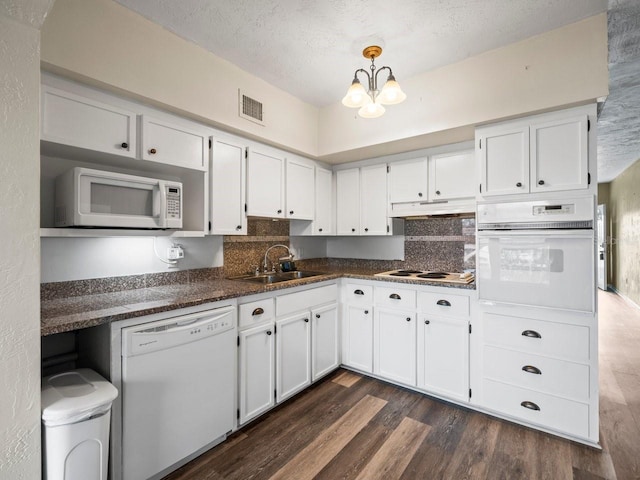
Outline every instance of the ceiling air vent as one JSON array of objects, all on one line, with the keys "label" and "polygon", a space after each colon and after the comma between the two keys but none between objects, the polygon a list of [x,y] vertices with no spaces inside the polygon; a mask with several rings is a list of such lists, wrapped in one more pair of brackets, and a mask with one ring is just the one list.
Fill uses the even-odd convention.
[{"label": "ceiling air vent", "polygon": [[246,119],[264,126],[264,112],[262,103],[244,94],[239,89],[239,116]]}]

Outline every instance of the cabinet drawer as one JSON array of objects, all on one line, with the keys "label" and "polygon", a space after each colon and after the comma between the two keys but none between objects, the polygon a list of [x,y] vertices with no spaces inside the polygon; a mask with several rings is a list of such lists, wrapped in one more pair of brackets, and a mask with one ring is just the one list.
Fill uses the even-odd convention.
[{"label": "cabinet drawer", "polygon": [[347,283],[345,287],[345,302],[348,304],[373,304],[373,286],[356,284],[351,283]]},{"label": "cabinet drawer", "polygon": [[308,310],[316,306],[337,301],[338,292],[335,284],[314,288],[294,293],[276,296],[276,314],[278,317],[292,313],[299,312],[303,310]]},{"label": "cabinet drawer", "polygon": [[491,314],[483,314],[484,343],[511,348],[515,350],[583,362],[588,362],[590,358],[590,331],[588,326],[573,325]]},{"label": "cabinet drawer", "polygon": [[538,391],[584,401],[588,401],[590,390],[589,366],[546,357],[489,346],[484,346],[483,371],[485,377]]},{"label": "cabinet drawer", "polygon": [[275,318],[274,311],[274,299],[272,298],[265,299],[239,305],[239,328],[241,329],[262,323],[264,321],[271,321]]},{"label": "cabinet drawer", "polygon": [[418,305],[421,311],[428,314],[439,315],[463,317],[468,317],[470,310],[470,304],[468,296],[427,292],[420,292],[418,299]]},{"label": "cabinet drawer", "polygon": [[[490,380],[483,379],[483,392],[484,402],[486,407],[520,419],[559,431],[584,438],[589,438],[589,405],[518,387]],[[523,404],[538,409],[526,408]]]},{"label": "cabinet drawer", "polygon": [[377,287],[376,285],[374,292],[374,301],[376,305],[395,307],[412,310],[416,308],[416,292],[412,290],[408,290],[400,288],[388,287]]}]

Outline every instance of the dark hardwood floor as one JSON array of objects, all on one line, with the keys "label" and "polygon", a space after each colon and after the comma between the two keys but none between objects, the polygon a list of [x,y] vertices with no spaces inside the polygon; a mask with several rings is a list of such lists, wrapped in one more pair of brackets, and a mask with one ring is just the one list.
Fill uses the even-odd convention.
[{"label": "dark hardwood floor", "polygon": [[165,480],[327,479],[389,480],[442,479],[614,479],[623,480],[640,479],[640,310],[631,307],[615,294],[600,292],[600,399],[601,451],[429,398],[425,396],[344,370],[339,370],[320,382],[231,436],[228,440],[168,476]]}]

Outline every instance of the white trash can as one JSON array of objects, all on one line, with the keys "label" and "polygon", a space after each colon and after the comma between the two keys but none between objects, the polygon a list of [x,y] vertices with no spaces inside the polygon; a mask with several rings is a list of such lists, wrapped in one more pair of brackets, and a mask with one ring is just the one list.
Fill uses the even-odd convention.
[{"label": "white trash can", "polygon": [[78,369],[42,378],[42,385],[43,463],[44,476],[45,480],[107,480],[111,404],[118,394],[114,386],[94,371],[89,369]]}]

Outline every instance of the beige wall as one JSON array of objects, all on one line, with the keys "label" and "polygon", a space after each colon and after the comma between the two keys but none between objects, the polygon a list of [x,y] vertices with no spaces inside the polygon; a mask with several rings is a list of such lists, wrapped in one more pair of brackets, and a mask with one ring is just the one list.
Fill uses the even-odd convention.
[{"label": "beige wall", "polygon": [[40,37],[38,29],[30,24],[37,18],[45,15],[37,8],[49,9],[45,2],[32,1],[5,11],[0,8],[0,69],[2,80],[0,84],[0,175],[4,183],[0,193],[0,211],[3,252],[0,256],[0,479],[40,479],[40,355],[39,280],[40,251],[39,236],[39,92],[40,85],[39,45]]},{"label": "beige wall", "polygon": [[608,210],[610,233],[612,240],[612,260],[610,265],[611,283],[618,291],[640,306],[640,159],[610,183],[609,192]]},{"label": "beige wall", "polygon": [[[605,204],[607,216],[606,221],[606,227],[607,237],[611,238],[612,225],[611,223],[612,219],[608,212],[610,208],[609,201],[610,183],[599,183],[597,187],[597,205]],[[613,261],[613,253],[609,242],[607,242],[607,285],[612,285],[613,283],[612,269]]]},{"label": "beige wall", "polygon": [[[361,119],[354,109],[347,109],[339,102],[318,110],[175,35],[111,0],[58,0],[42,31],[42,60],[44,68],[96,85],[112,89],[266,143],[331,162],[362,159],[472,139],[475,124],[593,100],[608,93],[606,13],[561,28],[436,70],[400,80],[409,97],[403,104],[388,107],[386,115],[376,120]],[[237,112],[237,87],[264,102],[268,126],[263,127],[239,118]]]},{"label": "beige wall", "polygon": [[[44,68],[99,86],[122,92],[151,103],[217,126],[302,153],[313,154],[317,151],[317,109],[249,74],[230,63],[175,35],[111,0],[57,0],[42,29],[42,60]],[[251,97],[263,102],[266,127],[238,117],[238,88]]]}]

